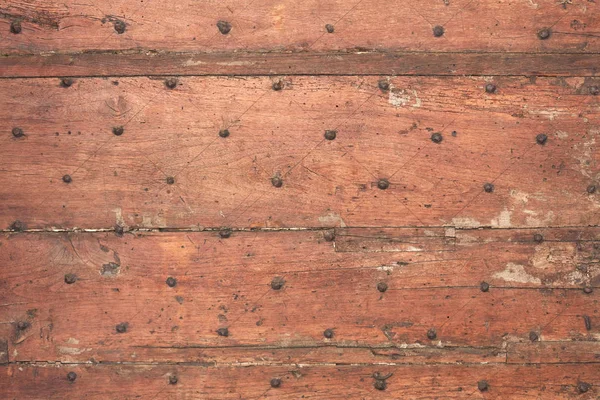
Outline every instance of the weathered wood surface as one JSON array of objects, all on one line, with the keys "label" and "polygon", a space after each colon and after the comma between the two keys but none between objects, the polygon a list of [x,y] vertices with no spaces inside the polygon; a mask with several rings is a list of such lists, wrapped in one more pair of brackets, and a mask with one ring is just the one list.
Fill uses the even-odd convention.
[{"label": "weathered wood surface", "polygon": [[[398,241],[413,229],[386,231],[388,240],[398,246],[375,252],[359,246],[336,252],[338,240],[383,237],[377,229],[369,235],[363,228],[338,230],[334,243],[323,240],[323,232],[236,232],[224,240],[215,232],[125,234],[122,238],[110,233],[33,233],[7,234],[0,242],[3,325],[10,325],[9,348],[11,361],[144,361],[211,362],[216,348],[254,347],[246,357],[277,351],[268,358],[286,357],[281,348],[316,349],[321,347],[358,348],[356,357],[365,358],[364,348],[379,352],[391,361],[406,348],[427,346],[491,348],[501,351],[507,343],[529,341],[534,331],[542,341],[598,340],[598,290],[588,294],[581,287],[598,287],[597,249],[598,230],[545,229],[543,242],[534,242],[532,230],[456,231],[452,251],[436,251],[414,234],[409,251]],[[272,287],[274,277],[283,277],[284,283],[280,290]],[[117,333],[116,324],[128,323],[127,332]],[[66,275],[75,273],[76,283],[66,284]],[[229,337],[218,336],[217,329],[228,328]],[[436,329],[437,337],[431,340],[427,335],[430,328]],[[333,329],[333,338],[324,338],[325,329]],[[486,351],[466,359],[490,357]],[[177,284],[170,288],[165,281],[172,276]],[[490,291],[482,291],[481,282],[489,283]],[[586,315],[592,320],[589,330],[583,320]],[[380,282],[388,285],[385,292],[378,290]],[[437,357],[444,359],[456,357],[453,353]],[[27,322],[24,330],[17,324]]]},{"label": "weathered wood surface", "polygon": [[[598,180],[598,98],[589,92],[599,83],[590,78],[499,78],[402,77],[389,80],[389,91],[379,90],[377,77],[285,77],[283,91],[271,89],[277,78],[180,78],[176,89],[168,89],[162,79],[132,78],[116,79],[76,79],[70,88],[61,87],[57,79],[0,80],[3,135],[0,153],[3,163],[0,173],[0,226],[30,229],[113,228],[116,224],[126,228],[271,227],[401,226],[514,227],[583,226],[599,224],[598,193],[592,191]],[[338,130],[334,141],[324,139],[325,130]],[[543,146],[536,142],[536,136],[543,133],[549,137]],[[379,179],[389,179],[388,190],[378,189]],[[282,177],[283,187],[273,187],[272,177]],[[483,88],[493,81],[496,93],[487,93]],[[442,133],[442,143],[432,142],[433,133]],[[123,135],[113,135],[113,127],[124,126]],[[494,184],[493,193],[484,192],[486,182]],[[23,136],[14,137],[12,128],[22,128]],[[218,135],[226,128],[230,134],[226,139]]]},{"label": "weathered wood surface", "polygon": [[[272,51],[337,50],[341,49],[427,51],[433,52],[484,51],[598,53],[600,49],[598,4],[592,1],[549,0],[500,2],[496,1],[444,0],[417,3],[373,0],[358,0],[351,2],[337,0],[324,3],[316,0],[299,2],[292,0],[201,2],[188,0],[166,7],[163,2],[126,0],[118,2],[93,1],[85,3],[69,0],[59,2],[42,0],[16,1],[2,0],[0,4],[2,41],[0,51],[5,54],[31,54],[51,52],[75,52],[99,50],[127,50],[132,49],[180,51]],[[229,27],[220,31],[217,26],[218,21],[228,22]],[[550,28],[549,36],[542,40],[538,32]],[[434,36],[434,29],[437,25],[443,29],[443,35]],[[21,24],[14,31],[20,30],[19,34],[11,33],[11,23]]]},{"label": "weathered wood surface", "polygon": [[[296,399],[300,398],[321,399],[386,399],[395,398],[428,399],[450,398],[455,399],[595,399],[599,393],[597,385],[589,385],[583,395],[579,389],[600,379],[600,369],[595,365],[484,365],[426,366],[420,365],[398,366],[337,366],[235,367],[208,368],[197,366],[165,365],[130,366],[124,365],[33,365],[0,367],[0,384],[9,399],[125,399],[142,398],[146,399],[199,398],[224,399]],[[373,377],[377,373],[386,378],[386,391],[375,390]],[[270,386],[271,379],[280,379],[281,385],[276,388]],[[487,381],[487,390],[480,391],[477,384],[482,381]],[[73,383],[66,378],[69,371],[77,374]],[[177,377],[177,384],[170,384],[170,377]]]}]

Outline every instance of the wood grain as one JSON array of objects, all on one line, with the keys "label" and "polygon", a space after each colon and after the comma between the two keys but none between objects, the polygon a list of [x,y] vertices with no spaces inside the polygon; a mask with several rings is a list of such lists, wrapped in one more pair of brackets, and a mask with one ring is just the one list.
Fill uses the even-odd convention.
[{"label": "wood grain", "polygon": [[[507,51],[527,53],[599,53],[600,43],[597,33],[600,29],[600,20],[597,3],[586,1],[560,4],[555,0],[509,2],[460,0],[432,1],[419,3],[367,0],[349,2],[337,0],[324,3],[314,0],[301,2],[285,0],[205,2],[183,1],[172,7],[165,8],[161,2],[153,1],[141,3],[133,0],[110,3],[97,0],[83,3],[74,0],[56,1],[35,0],[23,1],[0,1],[2,40],[0,50],[3,54],[31,54],[55,52],[76,52],[106,50],[203,51],[296,51],[311,50],[326,51],[350,49],[387,51],[392,50],[440,52],[503,52]],[[221,34],[217,26],[217,21],[228,21],[231,27],[227,34]],[[21,34],[12,34],[9,27],[15,20],[21,23]],[[538,32],[545,28],[552,30],[546,40],[539,39]],[[442,26],[445,33],[440,37],[433,37],[434,26]],[[115,28],[117,23],[124,24],[120,35]],[[333,25],[334,33],[327,33],[326,24]]]},{"label": "wood grain", "polygon": [[[295,77],[284,77],[284,90],[274,91],[271,87],[276,78],[181,78],[176,89],[167,89],[162,79],[133,78],[113,79],[76,79],[71,88],[60,87],[58,79],[1,80],[0,107],[9,111],[0,115],[3,131],[0,156],[5,161],[0,174],[0,226],[7,230],[17,220],[23,229],[110,229],[117,225],[127,228],[173,228],[196,229],[204,227],[275,228],[367,226],[545,227],[598,225],[598,193],[587,192],[598,183],[597,147],[598,99],[588,92],[596,83],[592,78],[498,78],[402,77],[390,79],[388,92],[379,90],[377,77]],[[335,141],[324,140],[325,130],[338,130]],[[543,133],[549,137],[544,146],[536,143],[536,135]],[[379,179],[389,179],[388,190],[378,189]],[[485,93],[484,86],[494,81],[496,93]],[[272,177],[284,178],[280,189],[271,184]],[[125,128],[121,137],[111,133],[117,125]],[[495,185],[492,194],[483,191],[485,182]],[[24,136],[14,137],[12,127],[21,127]],[[433,143],[432,134],[441,133],[442,143]],[[226,139],[218,135],[226,128],[230,134]],[[69,184],[63,182],[64,174],[72,178]]]},{"label": "wood grain", "polygon": [[[365,399],[413,398],[426,399],[450,398],[457,399],[528,399],[532,398],[557,399],[594,399],[598,394],[598,387],[591,384],[586,393],[580,394],[577,386],[582,383],[597,382],[600,377],[597,365],[487,365],[425,366],[421,365],[401,366],[345,366],[229,367],[209,368],[197,366],[167,365],[62,365],[43,364],[1,367],[0,382],[3,392],[10,398],[29,399],[118,399],[141,398],[164,399],[176,398],[247,399],[263,398],[284,399],[311,398],[346,399],[350,398]],[[386,388],[383,392],[374,388],[374,373],[385,376],[392,375],[385,380]],[[478,391],[478,382],[484,380],[488,383],[487,391]],[[272,388],[269,381],[274,378],[282,380],[279,388]],[[75,382],[69,382],[66,377],[69,372],[75,372],[77,376]],[[170,376],[178,377],[175,385],[169,384]]]},{"label": "wood grain", "polygon": [[[143,233],[118,237],[111,233],[53,233],[9,234],[0,242],[3,324],[12,327],[9,338],[11,361],[60,360],[64,362],[103,361],[129,361],[212,362],[215,348],[253,347],[255,355],[283,348],[313,349],[324,347],[373,349],[393,357],[394,352],[425,346],[493,348],[501,352],[506,343],[528,341],[533,331],[543,340],[593,340],[598,336],[597,312],[598,290],[586,295],[581,286],[598,286],[597,252],[591,237],[598,238],[598,229],[585,230],[577,241],[560,241],[574,235],[570,229],[544,230],[545,242],[532,241],[531,231],[457,231],[454,251],[433,251],[337,252],[333,244],[322,239],[322,232],[234,232],[231,237],[222,240],[216,232],[192,233]],[[271,284],[275,277],[283,277],[283,288],[275,291]],[[589,315],[594,323],[588,331],[581,316]],[[76,274],[76,283],[65,284],[66,274]],[[435,340],[428,339],[427,332],[433,327],[437,333]],[[117,333],[116,326],[127,323],[126,333]],[[219,336],[216,330],[227,327],[229,336]],[[333,338],[324,338],[325,329],[333,329]],[[484,293],[479,284],[489,282],[490,290]],[[170,288],[165,281],[172,276],[177,284]],[[365,229],[357,229],[353,237],[365,236]],[[388,285],[384,293],[377,288],[382,281]],[[18,322],[28,322],[26,329],[18,329]],[[455,356],[437,355],[441,361]],[[348,228],[339,234],[352,235]]]}]

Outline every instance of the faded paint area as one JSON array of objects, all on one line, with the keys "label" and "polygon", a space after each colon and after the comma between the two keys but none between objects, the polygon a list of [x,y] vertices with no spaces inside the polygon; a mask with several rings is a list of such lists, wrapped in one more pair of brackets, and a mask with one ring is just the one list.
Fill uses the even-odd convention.
[{"label": "faded paint area", "polygon": [[456,227],[457,228],[478,228],[482,226],[480,222],[472,218],[464,217],[456,217],[452,219],[452,226]]},{"label": "faded paint area", "polygon": [[600,133],[600,129],[595,128],[593,129],[589,129],[586,134],[586,140],[582,142],[573,145],[574,152],[573,157],[579,164],[579,172],[584,176],[593,180],[600,178],[600,173],[593,173],[597,169],[595,165],[596,138]]},{"label": "faded paint area", "polygon": [[507,210],[504,210],[499,214],[497,218],[492,219],[490,224],[492,227],[503,228],[507,228],[511,227],[511,218],[512,212]]},{"label": "faded paint area", "polygon": [[419,108],[422,106],[422,102],[418,95],[417,90],[402,89],[398,89],[391,86],[388,97],[388,103],[396,107],[402,107],[409,106],[415,108]]},{"label": "faded paint area", "polygon": [[347,225],[339,214],[332,212],[329,213],[323,216],[318,217],[319,222],[322,226],[329,227],[346,227]]},{"label": "faded paint area", "polygon": [[501,279],[507,282],[529,283],[536,284],[541,284],[541,280],[527,273],[524,266],[519,264],[511,263],[507,263],[506,269],[493,275],[493,278]]}]

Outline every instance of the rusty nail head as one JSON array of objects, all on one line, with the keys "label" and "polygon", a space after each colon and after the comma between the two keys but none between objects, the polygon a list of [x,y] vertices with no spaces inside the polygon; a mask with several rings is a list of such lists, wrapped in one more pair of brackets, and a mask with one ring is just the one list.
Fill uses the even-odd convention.
[{"label": "rusty nail head", "polygon": [[277,378],[274,378],[270,380],[270,386],[273,388],[278,388],[280,387],[282,382],[281,379]]},{"label": "rusty nail head", "polygon": [[13,231],[21,231],[25,229],[25,227],[23,223],[21,221],[17,220],[10,225],[9,229]]},{"label": "rusty nail head", "polygon": [[72,86],[73,82],[73,79],[69,78],[62,78],[60,82],[60,86],[64,88],[68,88],[68,87]]},{"label": "rusty nail head", "polygon": [[77,277],[76,275],[72,273],[67,273],[69,274],[65,274],[64,279],[65,283],[68,284],[72,284],[76,282],[77,281]]},{"label": "rusty nail head", "polygon": [[495,93],[497,88],[495,84],[491,83],[489,83],[485,85],[485,91],[490,94]]},{"label": "rusty nail head", "polygon": [[590,185],[587,187],[587,191],[590,195],[591,194],[595,193],[597,188],[596,187],[595,185]]},{"label": "rusty nail head", "polygon": [[599,94],[600,94],[600,87],[596,86],[590,86],[589,88],[589,92],[590,94],[595,96]]},{"label": "rusty nail head", "polygon": [[232,27],[230,23],[226,21],[220,20],[219,20],[216,25],[218,28],[221,34],[225,35],[229,33],[231,31]]},{"label": "rusty nail head", "polygon": [[577,387],[578,392],[580,393],[584,393],[588,392],[591,387],[592,386],[588,383],[584,382],[578,382]]},{"label": "rusty nail head", "polygon": [[437,333],[435,329],[433,328],[432,328],[427,331],[427,335],[428,339],[433,340],[437,338]]},{"label": "rusty nail head", "polygon": [[122,226],[118,225],[116,225],[114,229],[117,236],[122,237],[124,233],[124,228]]},{"label": "rusty nail head", "polygon": [[489,385],[487,381],[485,380],[480,380],[482,381],[478,381],[477,386],[479,391],[487,391],[489,387]]},{"label": "rusty nail head", "polygon": [[445,31],[443,27],[439,25],[438,25],[433,28],[433,33],[434,37],[439,37],[443,36]]},{"label": "rusty nail head", "polygon": [[271,179],[271,181],[272,185],[277,188],[278,188],[282,187],[283,183],[283,181],[280,177],[276,176]]},{"label": "rusty nail head", "polygon": [[29,322],[25,321],[19,321],[17,324],[17,329],[23,331],[29,328],[31,325]]},{"label": "rusty nail head", "polygon": [[166,284],[170,287],[172,288],[176,286],[177,285],[177,281],[176,279],[172,277],[168,277],[166,280]]},{"label": "rusty nail head", "polygon": [[383,91],[388,91],[390,87],[390,85],[388,81],[384,79],[380,79],[382,80],[379,80],[378,85],[379,89]]},{"label": "rusty nail head", "polygon": [[228,129],[224,129],[219,131],[219,136],[223,138],[227,138],[230,134],[230,133]]},{"label": "rusty nail head", "polygon": [[178,377],[175,375],[170,375],[169,378],[169,384],[174,385],[178,383]]},{"label": "rusty nail head", "polygon": [[376,379],[373,385],[375,389],[382,391],[387,389],[387,383],[385,380],[377,379]]},{"label": "rusty nail head", "polygon": [[485,183],[484,186],[484,191],[487,193],[492,193],[494,190],[494,185],[491,183]]},{"label": "rusty nail head", "polygon": [[431,141],[438,144],[442,142],[443,138],[441,134],[442,133],[435,133],[431,135]]},{"label": "rusty nail head", "polygon": [[325,338],[329,339],[333,338],[334,334],[334,333],[333,329],[326,329],[323,334]]},{"label": "rusty nail head", "polygon": [[166,183],[169,185],[173,185],[175,182],[175,178],[171,176],[170,176],[166,178]]},{"label": "rusty nail head", "polygon": [[548,28],[544,28],[539,31],[538,32],[538,37],[543,40],[548,39],[551,35],[551,30]]},{"label": "rusty nail head", "polygon": [[535,235],[534,233],[533,239],[536,243],[540,243],[543,242],[544,238],[541,234],[537,233]]},{"label": "rusty nail head", "polygon": [[326,242],[331,242],[335,240],[335,231],[331,230],[324,232],[323,236]]},{"label": "rusty nail head", "polygon": [[480,286],[480,290],[483,292],[488,292],[490,287],[489,283],[485,282],[481,282]]},{"label": "rusty nail head", "polygon": [[386,292],[388,289],[388,284],[384,282],[379,282],[377,285],[377,290],[382,293]]},{"label": "rusty nail head", "polygon": [[536,137],[536,142],[541,145],[544,145],[547,141],[548,137],[547,135],[542,133],[543,134],[538,134]]},{"label": "rusty nail head", "polygon": [[165,86],[170,89],[172,89],[176,88],[177,84],[177,79],[175,78],[168,78],[166,79],[165,80]]},{"label": "rusty nail head", "polygon": [[222,228],[219,232],[219,236],[222,238],[228,238],[231,236],[232,232],[232,230],[228,228]]},{"label": "rusty nail head", "polygon": [[590,287],[585,287],[583,290],[585,294],[591,294],[593,291],[594,290]]},{"label": "rusty nail head", "polygon": [[326,130],[324,136],[326,140],[330,140],[330,141],[335,139],[337,134],[337,131],[335,130]]},{"label": "rusty nail head", "polygon": [[124,33],[126,29],[126,23],[120,20],[115,20],[114,23],[114,27],[115,31],[119,34],[123,34]]},{"label": "rusty nail head", "polygon": [[21,128],[17,127],[14,127],[12,130],[12,135],[17,138],[20,138],[25,136],[24,132]]},{"label": "rusty nail head", "polygon": [[220,328],[218,329],[217,329],[216,333],[220,336],[224,337],[228,337],[229,335],[229,333],[228,328]]},{"label": "rusty nail head", "polygon": [[77,374],[74,372],[72,371],[67,374],[67,380],[71,382],[74,382],[77,378]]},{"label": "rusty nail head", "polygon": [[388,180],[386,179],[380,179],[377,184],[377,187],[381,190],[385,190],[389,188],[390,184]]},{"label": "rusty nail head", "polygon": [[62,177],[63,182],[68,184],[72,182],[72,177],[69,175],[67,174]]},{"label": "rusty nail head", "polygon": [[20,21],[12,21],[10,27],[10,32],[14,34],[18,34],[21,33],[22,29]]},{"label": "rusty nail head", "polygon": [[114,135],[119,136],[121,136],[124,132],[124,128],[123,126],[119,126],[117,127],[113,127],[112,131]]},{"label": "rusty nail head", "polygon": [[285,281],[283,277],[276,276],[278,277],[274,277],[271,282],[271,288],[274,290],[278,290],[282,289],[285,283]]},{"label": "rusty nail head", "polygon": [[334,25],[330,24],[326,24],[325,27],[328,33],[334,33],[335,27],[334,29]]},{"label": "rusty nail head", "polygon": [[276,81],[272,84],[272,89],[275,91],[281,91],[285,86],[285,84],[283,80],[280,79]]},{"label": "rusty nail head", "polygon": [[128,323],[124,322],[117,324],[116,326],[116,331],[119,333],[123,333],[127,332],[128,328]]},{"label": "rusty nail head", "polygon": [[537,341],[539,340],[539,336],[536,332],[532,331],[529,334],[529,339],[533,342]]}]

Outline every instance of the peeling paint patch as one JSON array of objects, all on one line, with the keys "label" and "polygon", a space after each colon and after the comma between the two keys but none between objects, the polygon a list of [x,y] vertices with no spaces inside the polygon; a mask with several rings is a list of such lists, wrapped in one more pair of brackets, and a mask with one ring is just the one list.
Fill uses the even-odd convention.
[{"label": "peeling paint patch", "polygon": [[331,212],[323,216],[318,217],[319,222],[324,226],[331,227],[342,227],[342,228],[347,226],[346,224],[339,214]]},{"label": "peeling paint patch", "polygon": [[408,106],[418,108],[422,106],[422,102],[418,95],[417,90],[411,90],[399,89],[391,88],[389,92],[388,99],[388,103],[396,107],[401,107]]},{"label": "peeling paint patch", "polygon": [[492,219],[491,224],[492,227],[506,228],[511,227],[511,218],[512,212],[507,210],[503,210],[496,219]]},{"label": "peeling paint patch", "polygon": [[481,226],[480,222],[472,218],[464,217],[461,217],[457,218],[453,218],[452,221],[452,225],[457,228],[477,228]]},{"label": "peeling paint patch", "polygon": [[538,284],[542,284],[540,279],[530,275],[526,272],[524,266],[519,264],[511,263],[506,264],[506,269],[493,275],[494,278],[501,279],[508,282],[531,283]]}]

